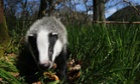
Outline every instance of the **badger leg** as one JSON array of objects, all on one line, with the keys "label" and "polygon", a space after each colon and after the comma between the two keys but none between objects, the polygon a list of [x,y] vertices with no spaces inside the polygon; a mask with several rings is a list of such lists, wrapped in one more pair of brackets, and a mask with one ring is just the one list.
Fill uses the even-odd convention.
[{"label": "badger leg", "polygon": [[62,51],[60,55],[56,58],[55,63],[57,64],[57,68],[56,69],[57,75],[60,79],[61,80],[65,80],[67,77],[66,73],[67,61],[67,53],[63,51]]}]

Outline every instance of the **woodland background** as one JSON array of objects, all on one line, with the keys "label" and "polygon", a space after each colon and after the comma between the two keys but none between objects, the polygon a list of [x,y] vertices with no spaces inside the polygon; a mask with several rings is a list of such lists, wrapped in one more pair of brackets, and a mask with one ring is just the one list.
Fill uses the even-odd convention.
[{"label": "woodland background", "polygon": [[[35,20],[47,15],[52,17],[52,15],[57,17],[62,18],[62,23],[66,26],[68,33],[69,44],[68,46],[71,53],[70,61],[73,60],[76,62],[71,66],[80,65],[80,68],[73,74],[69,74],[70,78],[71,76],[70,82],[75,84],[87,84],[85,83],[94,84],[107,84],[105,83],[112,84],[139,84],[140,82],[140,52],[139,54],[140,48],[140,36],[139,38],[140,32],[140,8],[138,0],[79,0],[0,0],[0,83],[5,84],[21,84],[25,83],[24,77],[21,77],[15,65],[15,61],[19,51],[20,45],[23,41],[26,31]],[[122,8],[110,16],[109,17],[105,17],[106,10],[116,6],[121,6]],[[43,80],[47,78],[41,78],[42,84],[46,82]],[[77,7],[81,5],[81,9]],[[57,82],[53,81],[52,84]]]}]

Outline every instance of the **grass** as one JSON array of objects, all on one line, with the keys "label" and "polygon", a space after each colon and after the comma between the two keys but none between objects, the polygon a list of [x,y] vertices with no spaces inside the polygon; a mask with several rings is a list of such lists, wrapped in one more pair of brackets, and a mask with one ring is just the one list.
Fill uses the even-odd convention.
[{"label": "grass", "polygon": [[82,83],[86,84],[87,83],[91,84],[100,83],[119,83],[123,84],[132,83],[140,83],[139,79],[140,77],[139,73],[140,71],[140,52],[139,54],[140,46],[140,40],[139,36],[140,32],[140,26],[138,25],[110,25],[106,27],[104,26],[97,25],[91,26],[85,26],[87,25],[80,27],[74,27],[72,26],[68,28],[69,34],[69,42],[70,42],[69,46],[71,50],[72,54],[72,58],[83,61],[82,62],[82,69],[81,71],[82,73],[78,81],[75,82],[78,83]]},{"label": "grass", "polygon": [[[67,27],[68,33],[69,45],[69,49],[71,53],[71,58],[77,60],[81,62],[81,74],[78,80],[74,81],[75,84],[126,84],[139,84],[140,82],[140,55],[139,50],[140,52],[140,36],[139,38],[140,32],[140,25],[135,25],[131,24],[127,25],[120,24],[122,25],[106,25],[106,27],[102,25],[95,25],[91,26],[85,25],[70,25]],[[10,72],[18,72],[18,71],[14,65],[13,59],[9,61],[2,61],[7,59],[0,59],[0,78],[2,78],[4,83],[18,84],[23,83],[24,78],[23,80],[21,77],[15,77],[10,74]],[[16,50],[15,47],[14,50]]]}]

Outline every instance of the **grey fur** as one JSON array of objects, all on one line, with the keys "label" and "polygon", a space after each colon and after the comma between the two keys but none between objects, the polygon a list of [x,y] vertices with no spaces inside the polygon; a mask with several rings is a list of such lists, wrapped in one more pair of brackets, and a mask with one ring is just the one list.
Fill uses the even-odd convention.
[{"label": "grey fur", "polygon": [[53,33],[57,33],[58,35],[58,39],[63,43],[61,44],[65,44],[63,46],[67,45],[67,33],[65,27],[60,21],[61,20],[55,19],[57,18],[50,16],[52,17],[43,17],[43,18],[36,21],[30,28],[27,33],[25,39],[26,37],[26,42],[29,42],[27,41],[28,37],[29,36],[33,36],[31,35],[38,34],[36,33],[42,29],[44,29],[48,31],[49,32]]},{"label": "grey fur", "polygon": [[[64,25],[57,19],[54,17],[42,17],[44,18],[40,19],[33,23],[33,24],[29,29],[25,37],[25,43],[23,43],[22,47],[19,54],[18,59],[16,65],[17,63],[17,68],[19,69],[21,76],[24,76],[27,83],[28,82],[30,84],[36,81],[38,81],[41,76],[46,69],[46,67],[44,71],[40,66],[38,61],[39,53],[38,49],[35,48],[37,48],[37,43],[33,41],[37,41],[37,36],[39,32],[40,31],[44,30],[48,32],[45,33],[49,33],[49,32],[53,34],[57,34],[58,37],[57,40],[59,39],[61,41],[63,48],[59,55],[59,56],[56,57],[55,62],[57,65],[57,69],[56,67],[55,71],[57,75],[60,79],[61,80],[67,78],[66,72],[67,60],[69,56],[67,52],[67,32]],[[38,72],[38,74],[35,73]],[[32,49],[33,48],[34,48],[36,49]],[[32,37],[33,35],[33,39]],[[34,38],[35,36],[36,38]],[[36,59],[37,57],[37,61]],[[32,52],[33,51],[35,52]]]}]

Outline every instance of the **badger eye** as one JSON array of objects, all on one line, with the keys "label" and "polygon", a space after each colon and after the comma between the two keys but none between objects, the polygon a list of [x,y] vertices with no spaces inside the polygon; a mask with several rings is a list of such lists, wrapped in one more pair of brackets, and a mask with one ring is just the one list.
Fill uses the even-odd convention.
[{"label": "badger eye", "polygon": [[54,33],[50,33],[49,36],[51,42],[55,42],[57,40],[58,36],[58,34]]}]

